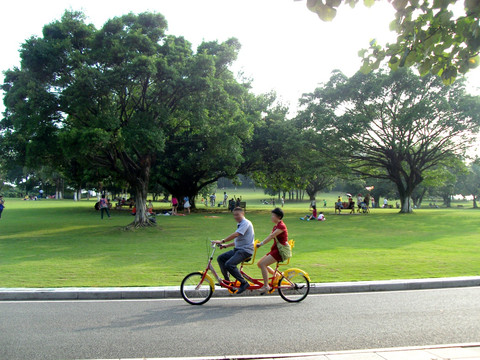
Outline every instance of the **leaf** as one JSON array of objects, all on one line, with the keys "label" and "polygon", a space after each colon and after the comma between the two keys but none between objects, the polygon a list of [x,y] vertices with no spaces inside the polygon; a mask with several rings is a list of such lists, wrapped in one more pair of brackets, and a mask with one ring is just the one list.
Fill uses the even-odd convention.
[{"label": "leaf", "polygon": [[406,59],[410,53],[411,50],[408,48],[406,48],[403,55],[402,54],[402,58],[401,58],[399,63],[399,67],[404,67],[406,60]]},{"label": "leaf", "polygon": [[416,51],[410,51],[405,60],[404,65],[404,66],[409,67],[416,63],[417,55]]},{"label": "leaf", "polygon": [[308,9],[313,12],[316,12],[316,8],[317,0],[307,0],[307,3],[306,4]]},{"label": "leaf", "polygon": [[421,76],[425,76],[426,75],[430,72],[431,66],[431,61],[430,59],[426,59],[420,66],[419,68],[419,72]]},{"label": "leaf", "polygon": [[436,9],[443,9],[447,8],[450,3],[450,1],[448,0],[434,0],[433,3],[433,8]]},{"label": "leaf", "polygon": [[363,74],[369,74],[371,71],[372,70],[370,64],[368,62],[364,62],[359,71]]},{"label": "leaf", "polygon": [[367,7],[372,7],[374,5],[375,1],[376,0],[364,0],[364,5]]},{"label": "leaf", "polygon": [[400,29],[400,25],[397,19],[396,19],[391,22],[390,21],[389,27],[390,31],[394,31],[398,32]]},{"label": "leaf", "polygon": [[469,68],[472,69],[477,68],[480,63],[480,56],[478,55],[474,57],[471,57],[468,61]]},{"label": "leaf", "polygon": [[480,1],[476,0],[465,0],[464,3],[465,8],[470,12],[473,12],[480,11]]},{"label": "leaf", "polygon": [[457,74],[457,68],[453,66],[450,66],[445,69],[441,76],[444,84],[445,85],[450,85],[455,81]]},{"label": "leaf", "polygon": [[326,0],[325,2],[327,6],[329,6],[333,8],[336,7],[340,6],[341,2],[341,0]]},{"label": "leaf", "polygon": [[362,49],[358,51],[358,56],[362,58],[364,57],[367,51],[367,49]]},{"label": "leaf", "polygon": [[330,7],[322,4],[322,6],[318,6],[317,4],[317,14],[322,21],[331,21],[335,18],[337,11],[337,10]]},{"label": "leaf", "polygon": [[404,10],[408,4],[408,0],[393,0],[392,5],[393,3],[394,8],[398,11]]}]

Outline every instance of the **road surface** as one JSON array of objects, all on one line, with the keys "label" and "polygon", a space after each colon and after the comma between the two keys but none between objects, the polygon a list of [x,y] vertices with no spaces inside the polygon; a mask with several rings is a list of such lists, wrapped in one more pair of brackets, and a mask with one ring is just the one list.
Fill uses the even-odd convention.
[{"label": "road surface", "polygon": [[311,295],[301,304],[288,304],[279,297],[216,298],[202,306],[191,306],[181,300],[99,301],[5,302],[0,302],[0,359],[68,359],[164,357],[171,356],[181,357],[190,356],[307,352],[471,342],[480,341],[480,287],[451,289],[395,292],[324,295]]}]

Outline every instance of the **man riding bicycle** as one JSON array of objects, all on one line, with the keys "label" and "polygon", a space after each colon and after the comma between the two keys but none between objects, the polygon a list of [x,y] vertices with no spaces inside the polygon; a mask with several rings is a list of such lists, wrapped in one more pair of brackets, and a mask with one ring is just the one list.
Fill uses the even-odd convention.
[{"label": "man riding bicycle", "polygon": [[240,282],[240,286],[236,294],[242,294],[249,286],[249,284],[241,274],[237,266],[252,256],[254,252],[254,229],[252,224],[249,220],[245,218],[244,210],[237,206],[233,211],[234,218],[237,222],[237,228],[235,232],[222,240],[212,242],[219,245],[221,249],[234,246],[234,249],[218,256],[217,260],[225,280],[229,282],[229,273],[237,280]]}]

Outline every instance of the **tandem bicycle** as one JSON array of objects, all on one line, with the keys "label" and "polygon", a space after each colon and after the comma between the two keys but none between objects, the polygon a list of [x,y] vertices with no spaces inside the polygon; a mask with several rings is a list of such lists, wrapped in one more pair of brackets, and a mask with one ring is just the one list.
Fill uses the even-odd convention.
[{"label": "tandem bicycle", "polygon": [[[192,305],[202,305],[209,301],[215,290],[215,284],[214,279],[208,274],[211,273],[220,287],[228,289],[231,294],[235,294],[240,285],[240,281],[228,281],[221,278],[215,270],[212,263],[217,247],[213,242],[211,245],[212,250],[206,267],[204,271],[193,272],[187,275],[183,280],[180,287],[182,297],[188,303]],[[274,272],[269,279],[270,294],[277,290],[279,294],[286,302],[300,302],[306,298],[310,290],[310,279],[308,274],[303,270],[296,268],[290,268],[282,272],[278,269],[282,266],[289,265],[290,259],[283,263],[277,262]],[[243,277],[249,282],[249,286],[247,290],[257,290],[263,287],[263,279],[253,278],[244,272],[244,267],[254,264],[257,251],[258,240],[254,243],[254,254],[240,265],[240,271]],[[290,247],[294,248],[294,240],[289,240]]]}]

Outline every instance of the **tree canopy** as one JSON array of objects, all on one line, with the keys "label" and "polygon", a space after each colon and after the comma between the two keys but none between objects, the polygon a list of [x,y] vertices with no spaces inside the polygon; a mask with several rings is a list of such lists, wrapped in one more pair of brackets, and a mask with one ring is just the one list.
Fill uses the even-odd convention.
[{"label": "tree canopy", "polygon": [[356,172],[365,176],[390,180],[396,185],[402,204],[402,212],[411,212],[413,207],[411,201],[413,191],[424,181],[426,172],[441,164],[448,162],[452,155],[464,152],[470,145],[473,139],[472,134],[478,132],[480,120],[480,98],[467,95],[461,81],[447,88],[434,76],[419,77],[407,70],[402,71],[387,73],[381,71],[367,74],[358,73],[349,79],[339,72],[334,73],[328,82],[311,93],[304,96],[302,100],[303,108],[299,115],[304,121],[306,128],[314,128],[321,136],[334,139],[327,151]]},{"label": "tree canopy", "polygon": [[181,37],[166,34],[167,23],[163,15],[154,13],[130,14],[108,20],[100,30],[86,23],[83,13],[67,11],[61,19],[45,26],[42,37],[32,37],[21,46],[21,67],[6,71],[4,86],[6,110],[1,126],[7,140],[2,151],[24,165],[31,160],[54,163],[66,158],[84,169],[102,169],[127,182],[135,195],[137,212],[134,224],[138,227],[149,223],[144,209],[152,171],[158,171],[156,179],[166,188],[177,196],[186,195],[194,197],[202,187],[222,176],[233,176],[242,162],[243,142],[247,142],[252,132],[252,124],[260,118],[261,106],[249,92],[249,86],[236,80],[228,67],[236,58],[240,45],[235,38],[224,43],[212,42],[202,43],[195,52],[188,41]]}]

